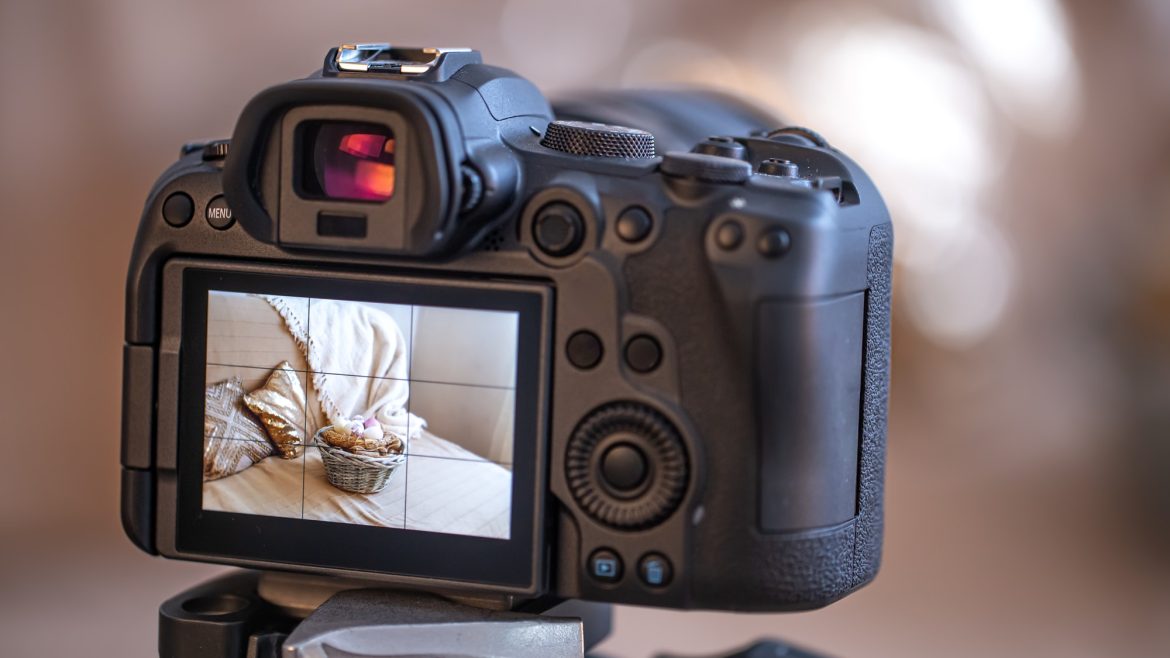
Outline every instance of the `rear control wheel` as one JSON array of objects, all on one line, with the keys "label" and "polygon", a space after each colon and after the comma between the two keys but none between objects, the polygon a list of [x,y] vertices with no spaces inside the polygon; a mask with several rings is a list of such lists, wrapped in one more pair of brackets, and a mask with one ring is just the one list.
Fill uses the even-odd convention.
[{"label": "rear control wheel", "polygon": [[650,527],[663,521],[677,508],[685,493],[688,475],[688,463],[684,446],[677,430],[662,414],[645,405],[629,402],[607,404],[591,412],[578,426],[570,439],[566,461],[566,475],[570,490],[577,503],[589,516],[606,525],[621,529],[634,530]]}]

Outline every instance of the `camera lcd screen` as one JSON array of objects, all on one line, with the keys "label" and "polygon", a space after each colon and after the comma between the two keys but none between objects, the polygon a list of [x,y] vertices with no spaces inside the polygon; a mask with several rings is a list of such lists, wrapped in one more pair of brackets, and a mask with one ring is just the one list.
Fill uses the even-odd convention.
[{"label": "camera lcd screen", "polygon": [[518,321],[517,312],[384,303],[210,290],[208,294],[203,509],[505,539],[509,538]]},{"label": "camera lcd screen", "polygon": [[537,451],[543,297],[536,291],[448,284],[190,270],[184,276],[178,545],[183,550],[287,563],[526,585],[532,580],[534,545],[539,539]]}]

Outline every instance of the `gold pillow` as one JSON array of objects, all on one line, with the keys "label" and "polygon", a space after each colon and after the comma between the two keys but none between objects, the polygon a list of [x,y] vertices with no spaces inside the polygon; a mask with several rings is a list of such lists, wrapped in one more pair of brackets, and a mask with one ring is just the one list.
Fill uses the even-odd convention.
[{"label": "gold pillow", "polygon": [[241,471],[274,453],[274,449],[263,427],[244,405],[242,399],[245,395],[240,378],[234,378],[208,386],[205,395],[205,428],[203,470],[203,479],[207,481],[221,478]]},{"label": "gold pillow", "polygon": [[283,361],[273,371],[264,385],[243,397],[248,408],[258,416],[272,442],[283,458],[292,459],[301,456],[305,444],[306,404],[305,387],[299,376],[288,361]]}]

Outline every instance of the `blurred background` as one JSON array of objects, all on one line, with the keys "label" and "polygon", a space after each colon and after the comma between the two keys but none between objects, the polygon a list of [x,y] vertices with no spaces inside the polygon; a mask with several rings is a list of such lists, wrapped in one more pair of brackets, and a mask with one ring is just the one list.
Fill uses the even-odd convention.
[{"label": "blurred background", "polygon": [[609,653],[634,658],[659,650],[706,653],[770,635],[839,656],[1170,656],[1170,67],[1170,3],[1159,1],[953,0],[763,1],[653,0],[397,2],[176,2],[4,0],[0,4],[0,338],[0,407],[8,449],[0,465],[0,631],[6,656],[153,656],[157,603],[219,569],[149,558],[123,538],[118,521],[118,452],[123,295],[126,262],[146,191],[187,139],[229,135],[242,104],[260,88],[311,72],[331,45],[352,40],[390,40],[406,45],[469,45],[483,50],[486,61],[519,70],[546,90],[698,84],[733,91],[821,132],[867,167],[884,193],[897,225],[895,336],[884,565],[875,583],[828,609],[794,615],[739,615],[619,609]]}]

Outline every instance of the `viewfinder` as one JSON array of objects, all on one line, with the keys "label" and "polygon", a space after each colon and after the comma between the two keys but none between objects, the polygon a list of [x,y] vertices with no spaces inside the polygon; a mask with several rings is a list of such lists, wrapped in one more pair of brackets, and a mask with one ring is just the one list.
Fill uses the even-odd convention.
[{"label": "viewfinder", "polygon": [[393,196],[396,182],[395,141],[393,131],[387,126],[373,123],[341,121],[309,121],[300,126],[297,149],[299,180],[298,193],[304,198],[370,202],[386,202]]}]

